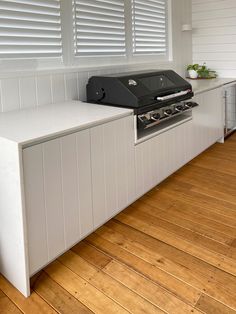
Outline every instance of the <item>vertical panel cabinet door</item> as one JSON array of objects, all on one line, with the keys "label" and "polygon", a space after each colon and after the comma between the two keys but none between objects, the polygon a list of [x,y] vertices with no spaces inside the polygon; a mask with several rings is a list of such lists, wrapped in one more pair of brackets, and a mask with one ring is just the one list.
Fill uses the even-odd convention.
[{"label": "vertical panel cabinet door", "polygon": [[138,197],[144,194],[167,177],[186,163],[189,159],[189,150],[191,143],[190,136],[189,136],[192,126],[191,120],[171,129],[148,140],[142,143],[138,144],[135,148],[136,179],[136,187],[137,197]]},{"label": "vertical panel cabinet door", "polygon": [[223,136],[223,130],[224,126],[223,117],[223,108],[222,89],[218,88],[213,90],[206,92],[196,96],[195,101],[199,103],[199,107],[194,108],[193,111],[193,157],[199,154],[213,144]]},{"label": "vertical panel cabinet door", "polygon": [[31,275],[55,258],[78,241],[84,236],[93,230],[92,202],[91,195],[91,174],[90,151],[90,134],[88,129],[77,133],[66,136],[23,149],[23,165],[27,221],[30,275]]},{"label": "vertical panel cabinet door", "polygon": [[135,175],[134,152],[134,131],[133,116],[130,116],[95,127],[91,129],[91,151],[92,173],[92,191],[93,205],[94,225],[95,229],[135,200]]}]

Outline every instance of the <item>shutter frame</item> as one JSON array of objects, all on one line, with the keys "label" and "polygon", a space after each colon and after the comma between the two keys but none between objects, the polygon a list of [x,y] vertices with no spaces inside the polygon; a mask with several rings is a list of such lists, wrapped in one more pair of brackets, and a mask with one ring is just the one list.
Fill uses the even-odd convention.
[{"label": "shutter frame", "polygon": [[62,57],[61,17],[60,8],[60,0],[49,0],[45,1],[41,0],[0,0],[0,58],[9,59],[32,59]]}]

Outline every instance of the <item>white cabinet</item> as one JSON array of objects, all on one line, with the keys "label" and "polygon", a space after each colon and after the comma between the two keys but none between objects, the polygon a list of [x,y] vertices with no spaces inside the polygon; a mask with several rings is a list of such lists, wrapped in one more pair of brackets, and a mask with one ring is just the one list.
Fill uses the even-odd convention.
[{"label": "white cabinet", "polygon": [[29,267],[30,276],[45,265],[54,259],[132,202],[135,198],[135,174],[133,137],[134,133],[133,124],[133,116],[120,119],[69,135],[45,142],[23,149],[23,163],[27,225],[28,233]]},{"label": "white cabinet", "polygon": [[[70,119],[66,119],[64,114],[55,122],[54,115],[50,116],[54,111],[41,112],[33,112],[30,129],[23,129],[29,119],[27,111],[23,111],[18,131],[22,134],[18,138],[18,132],[11,139],[11,133],[0,138],[0,244],[1,250],[0,269],[4,276],[8,279],[26,296],[30,295],[29,279],[32,275],[130,204],[223,136],[223,109],[221,88],[200,94],[194,98],[201,105],[193,109],[193,115],[173,128],[134,146],[134,122],[132,112],[117,113],[116,119],[112,120],[107,118],[110,109],[104,109],[104,116],[98,125],[90,122],[96,118],[101,107],[96,107],[93,115],[86,115],[88,108],[81,107],[82,112],[87,118],[87,128],[78,132],[77,123],[71,115],[78,106],[72,106],[70,110],[65,106],[62,112],[70,115]],[[48,130],[46,134],[39,121],[47,119]],[[18,112],[11,122],[19,121]],[[52,123],[55,131],[50,133]],[[72,119],[73,123],[66,123]],[[63,136],[61,129],[63,123]]]},{"label": "white cabinet", "polygon": [[154,137],[140,144],[136,145],[135,150],[136,174],[136,183],[137,197],[141,196],[186,163],[190,158],[190,154],[189,150],[191,145],[191,135],[192,121],[188,121]]},{"label": "white cabinet", "polygon": [[96,228],[134,201],[136,196],[135,189],[135,174],[134,153],[134,133],[133,118],[129,116],[129,118],[117,120],[91,129],[91,149],[92,183],[93,214],[94,218],[94,227]]},{"label": "white cabinet", "polygon": [[26,144],[22,144],[0,137],[0,244],[1,249],[0,270],[5,277],[27,297],[30,293],[29,280],[31,276],[52,261],[136,199],[135,181],[134,146],[134,129],[133,116],[131,112],[108,122],[104,122],[99,125],[82,130],[69,133],[65,132],[61,135],[50,134],[42,139],[33,140]]},{"label": "white cabinet", "polygon": [[23,149],[23,156],[24,181],[25,191],[26,214],[28,233],[28,241],[30,276],[79,240],[93,230],[93,220],[91,190],[91,172],[90,149],[90,130],[86,130],[69,135],[33,146]]},{"label": "white cabinet", "polygon": [[194,100],[200,105],[193,109],[193,116],[192,141],[192,159],[224,136],[224,118],[223,105],[222,88],[218,88],[213,90],[205,92],[196,96],[195,96]]},{"label": "white cabinet", "polygon": [[194,107],[191,120],[166,131],[140,144],[136,145],[135,150],[136,176],[136,185],[137,197],[141,196],[189,161],[198,155],[210,146],[223,137],[224,121],[222,94],[222,89],[219,88],[197,95],[194,99],[200,106]]}]

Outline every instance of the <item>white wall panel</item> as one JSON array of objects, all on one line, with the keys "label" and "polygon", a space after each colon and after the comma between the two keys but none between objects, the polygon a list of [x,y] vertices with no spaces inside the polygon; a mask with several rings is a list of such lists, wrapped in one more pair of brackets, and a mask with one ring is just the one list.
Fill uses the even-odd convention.
[{"label": "white wall panel", "polygon": [[62,102],[64,102],[66,98],[65,93],[65,78],[63,73],[59,73],[61,74],[56,74],[51,76],[52,84],[52,90],[53,100],[52,98],[53,103]]},{"label": "white wall panel", "polygon": [[206,1],[196,0],[192,0],[192,10],[193,32],[193,59],[194,63],[201,63],[206,62],[209,67],[217,71],[221,77],[236,77],[236,0],[210,0]]},{"label": "white wall panel", "polygon": [[1,81],[1,98],[2,106],[1,104],[2,111],[6,111],[18,109],[20,108],[20,98],[19,83],[19,79],[17,78],[8,78],[10,79],[5,79]]},{"label": "white wall panel", "polygon": [[51,83],[51,79],[50,75],[42,75],[36,77],[36,81],[37,99],[37,104],[40,105],[44,105],[51,104],[52,102],[52,92]]},{"label": "white wall panel", "polygon": [[66,73],[65,75],[66,91],[65,89],[66,95],[66,100],[78,100],[78,86],[77,77],[77,73]]},{"label": "white wall panel", "polygon": [[20,100],[20,107],[22,108],[33,107],[37,105],[36,96],[36,88],[35,77],[22,77],[19,82]]}]

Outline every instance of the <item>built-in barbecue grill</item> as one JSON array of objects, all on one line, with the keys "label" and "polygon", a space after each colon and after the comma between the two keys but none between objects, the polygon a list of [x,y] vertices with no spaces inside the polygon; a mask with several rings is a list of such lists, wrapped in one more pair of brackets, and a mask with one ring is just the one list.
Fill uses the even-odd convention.
[{"label": "built-in barbecue grill", "polygon": [[160,71],[137,72],[100,76],[94,76],[90,78],[87,87],[87,101],[99,104],[124,107],[133,109],[137,119],[137,129],[147,129],[155,126],[160,123],[182,114],[187,111],[189,111],[197,104],[189,100],[193,97],[192,86],[185,80],[175,72],[171,70],[164,70]]}]

